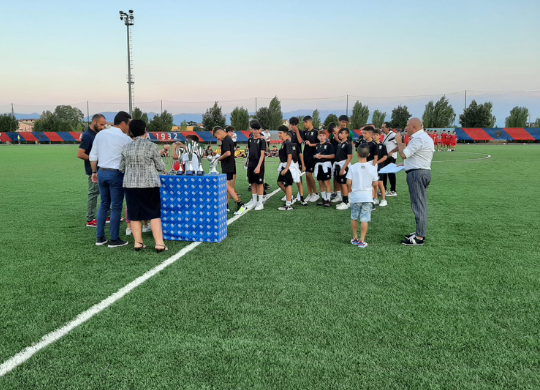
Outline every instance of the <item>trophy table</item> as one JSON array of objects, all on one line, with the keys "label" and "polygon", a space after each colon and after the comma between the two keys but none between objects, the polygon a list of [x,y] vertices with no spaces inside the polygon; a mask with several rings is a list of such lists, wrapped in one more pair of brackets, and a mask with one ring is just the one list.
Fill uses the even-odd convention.
[{"label": "trophy table", "polygon": [[175,176],[169,175],[160,175],[161,185],[161,215],[164,240],[184,241],[220,242],[227,237],[227,188],[226,175],[220,175],[206,175],[202,176],[192,175]]}]

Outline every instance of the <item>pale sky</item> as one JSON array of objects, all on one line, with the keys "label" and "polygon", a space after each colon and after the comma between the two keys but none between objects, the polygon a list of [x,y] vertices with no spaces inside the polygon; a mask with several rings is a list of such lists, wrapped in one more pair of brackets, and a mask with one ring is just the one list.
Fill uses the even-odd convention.
[{"label": "pale sky", "polygon": [[[371,109],[390,107],[396,102],[405,103],[436,99],[442,94],[455,92],[455,111],[461,114],[464,89],[480,100],[501,100],[498,116],[507,115],[501,107],[527,105],[533,115],[540,116],[540,93],[527,92],[508,94],[476,92],[471,91],[540,91],[539,0],[457,0],[449,2],[411,0],[351,1],[183,1],[8,1],[2,3],[0,79],[0,111],[15,102],[17,112],[53,109],[56,104],[73,104],[91,101],[98,110],[124,109],[128,99],[126,79],[127,71],[126,27],[119,19],[118,11],[134,9],[133,46],[135,85],[135,104],[148,111],[160,109],[160,100],[202,104],[165,103],[173,113],[198,112],[209,106],[206,102],[279,96],[283,101],[283,109],[341,107],[347,94],[368,103]],[[244,105],[253,110],[253,100],[226,103],[230,106]],[[407,96],[428,95],[420,99]],[[259,106],[269,101],[260,98]]]}]

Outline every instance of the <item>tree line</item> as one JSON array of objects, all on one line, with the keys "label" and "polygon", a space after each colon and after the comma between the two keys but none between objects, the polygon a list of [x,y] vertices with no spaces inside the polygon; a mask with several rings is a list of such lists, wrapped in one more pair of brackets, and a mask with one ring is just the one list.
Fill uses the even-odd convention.
[{"label": "tree line", "polygon": [[[81,131],[86,127],[83,121],[84,116],[80,109],[67,105],[61,105],[56,107],[54,111],[44,111],[34,125],[34,132],[58,132]],[[230,123],[237,130],[249,130],[249,120],[256,119],[260,122],[263,129],[276,130],[283,122],[283,114],[279,100],[276,95],[268,105],[257,109],[254,115],[250,115],[247,108],[237,107],[230,113]],[[445,128],[454,127],[456,114],[448,99],[444,95],[436,102],[432,100],[426,104],[422,119],[425,128]],[[479,105],[474,99],[459,117],[460,126],[466,128],[494,128],[497,119],[492,112],[493,105],[490,101]],[[180,123],[180,131],[186,131],[188,126],[193,126],[195,131],[210,130],[217,125],[225,128],[227,120],[217,101],[202,116],[202,128],[194,121]],[[387,120],[387,113],[377,110],[373,111],[371,123],[379,129],[385,121],[389,121],[393,128],[403,129],[412,115],[406,105],[399,105],[391,111],[390,120]],[[173,115],[166,110],[149,120],[147,113],[136,107],[133,112],[132,119],[143,119],[147,124],[147,130],[153,132],[170,131],[174,125]],[[505,127],[540,127],[540,117],[533,123],[528,124],[529,110],[525,107],[514,107],[505,121]],[[368,123],[371,113],[368,106],[356,101],[352,109],[349,128],[358,129]],[[10,114],[2,114],[0,118],[0,132],[15,132],[18,128],[18,121]],[[330,123],[338,123],[338,116],[330,113],[322,122],[317,108],[312,114],[314,128],[327,128]],[[299,116],[301,130],[303,127],[303,117]]]}]

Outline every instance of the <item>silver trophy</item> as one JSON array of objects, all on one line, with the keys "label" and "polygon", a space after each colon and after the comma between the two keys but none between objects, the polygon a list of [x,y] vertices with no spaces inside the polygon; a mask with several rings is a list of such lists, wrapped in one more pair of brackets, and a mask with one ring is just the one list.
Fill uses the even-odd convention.
[{"label": "silver trophy", "polygon": [[204,171],[202,163],[202,159],[203,161],[205,151],[203,147],[199,146],[198,147],[195,152],[198,158],[199,166],[197,171],[197,175],[199,176],[203,176],[204,175]]},{"label": "silver trophy", "polygon": [[209,174],[212,175],[219,175],[220,173],[216,170],[219,161],[218,160],[220,156],[221,155],[217,154],[214,156],[208,156],[208,158],[207,158],[210,164],[209,163],[210,170]]},{"label": "silver trophy", "polygon": [[188,160],[186,164],[186,175],[194,175],[195,173],[194,167],[192,165],[192,161],[193,155],[198,147],[198,143],[192,140],[187,140],[186,145],[186,151],[188,155]]}]

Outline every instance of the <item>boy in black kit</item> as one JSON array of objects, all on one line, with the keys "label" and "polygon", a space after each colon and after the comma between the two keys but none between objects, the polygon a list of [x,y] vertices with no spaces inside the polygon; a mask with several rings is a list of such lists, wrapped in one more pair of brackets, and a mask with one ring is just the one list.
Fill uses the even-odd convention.
[{"label": "boy in black kit", "polygon": [[[334,123],[330,123],[328,126],[328,137],[329,141],[333,148],[336,153],[337,149],[340,142],[339,135],[339,127]],[[333,186],[334,190],[331,194],[331,202],[341,202],[342,200],[340,195],[338,199],[338,194],[341,195],[341,185],[337,182],[337,178],[334,174]],[[333,166],[336,160],[331,160]]]},{"label": "boy in black kit", "polygon": [[318,206],[330,207],[331,186],[332,170],[332,159],[334,159],[335,155],[332,145],[327,140],[327,134],[325,130],[319,130],[318,139],[320,142],[316,147],[316,153],[314,158],[317,162],[314,168],[318,180],[322,198],[320,202],[317,203]]},{"label": "boy in black kit", "polygon": [[263,201],[264,191],[264,173],[265,167],[264,162],[266,151],[266,140],[261,134],[261,124],[256,120],[252,120],[250,123],[250,130],[252,131],[253,137],[248,140],[249,155],[247,161],[248,181],[251,187],[252,193],[252,200],[246,204],[246,208],[253,208],[258,211],[264,209]]},{"label": "boy in black kit", "polygon": [[[278,136],[283,142],[282,146],[279,152],[280,165],[278,169],[279,173],[277,181],[278,185],[286,194],[286,202],[284,206],[277,209],[281,211],[289,211],[293,210],[292,205],[292,187],[294,183],[294,176],[295,176],[298,180],[299,174],[297,165],[293,161],[294,157],[293,146],[290,139],[290,134],[287,126],[282,125],[278,129]],[[295,171],[293,176],[293,169]]]},{"label": "boy in black kit", "polygon": [[[306,178],[309,195],[305,200],[309,202],[315,202],[320,199],[317,191],[315,179],[313,176],[315,167],[315,164],[319,161],[314,157],[316,154],[316,149],[319,142],[318,139],[318,130],[313,127],[311,116],[305,116],[303,120],[305,129],[304,134],[304,141],[305,145],[303,154],[306,171]],[[325,136],[326,138],[326,131]]]},{"label": "boy in black kit", "polygon": [[[334,176],[337,182],[341,187],[341,191],[338,193],[338,197],[342,198],[342,202],[336,206],[336,210],[345,210],[350,209],[348,195],[349,195],[346,176],[353,157],[353,147],[352,143],[349,139],[349,129],[344,128],[339,131],[339,136],[341,143],[337,146],[334,168]],[[343,196],[340,196],[342,192]]]},{"label": "boy in black kit", "polygon": [[[299,166],[300,173],[305,172],[306,168],[304,162],[304,158],[302,152],[302,144],[304,141],[304,132],[298,128],[299,123],[299,119],[296,117],[291,117],[289,121],[291,133],[291,141],[293,149],[297,155],[297,162]],[[302,177],[300,176],[299,182],[297,183],[298,191],[297,199],[303,204],[301,205],[307,206],[308,204],[304,197],[304,193]]]},{"label": "boy in black kit", "polygon": [[242,214],[245,210],[244,205],[239,198],[235,190],[236,172],[236,163],[234,153],[234,143],[231,137],[221,127],[217,126],[213,128],[213,136],[222,142],[221,149],[221,155],[217,161],[221,161],[222,173],[227,175],[227,189],[228,193],[227,200],[227,206],[231,196],[236,203],[237,205],[237,211],[233,214],[237,215]]},{"label": "boy in black kit", "polygon": [[[387,153],[387,149],[385,145],[380,142],[380,138],[381,134],[380,130],[376,129],[373,133],[373,138],[377,145],[377,172],[386,166],[388,157]],[[387,206],[386,196],[386,192],[384,186],[381,176],[379,176],[379,180],[377,184],[378,188],[381,193],[382,199],[379,203],[377,190],[374,193],[374,204],[378,204],[382,207]]]}]

